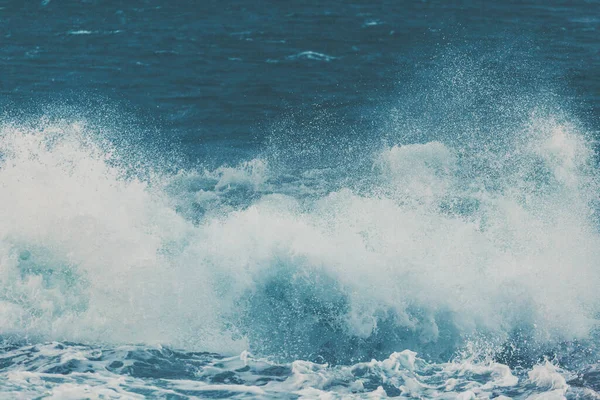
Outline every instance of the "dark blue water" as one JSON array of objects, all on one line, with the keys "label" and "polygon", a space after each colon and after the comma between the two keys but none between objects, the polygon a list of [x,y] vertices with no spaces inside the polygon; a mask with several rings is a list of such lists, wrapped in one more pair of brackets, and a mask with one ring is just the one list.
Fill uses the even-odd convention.
[{"label": "dark blue water", "polygon": [[[405,2],[330,2],[324,5],[297,0],[283,4],[268,2],[100,2],[2,2],[1,92],[4,101],[17,106],[91,101],[90,97],[120,109],[132,109],[136,118],[149,118],[174,140],[183,140],[185,151],[202,151],[207,144],[220,143],[242,152],[260,147],[273,124],[301,113],[298,119],[311,121],[317,108],[344,120],[345,125],[371,130],[384,122],[376,115],[429,83],[452,61],[479,63],[477,69],[488,68],[510,86],[523,79],[536,90],[550,89],[576,102],[582,118],[597,122],[600,98],[597,2],[469,2],[452,3],[429,1]],[[444,58],[450,52],[452,60]]]},{"label": "dark blue water", "polygon": [[138,398],[251,397],[274,398],[365,397],[520,398],[598,398],[599,392],[600,241],[597,142],[600,126],[600,3],[596,1],[483,2],[393,1],[270,2],[262,1],[0,1],[0,338],[0,398]]}]

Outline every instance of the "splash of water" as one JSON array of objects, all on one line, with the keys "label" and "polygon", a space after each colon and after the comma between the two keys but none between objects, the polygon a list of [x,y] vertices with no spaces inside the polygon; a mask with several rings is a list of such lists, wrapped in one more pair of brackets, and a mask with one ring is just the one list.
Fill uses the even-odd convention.
[{"label": "splash of water", "polygon": [[92,139],[84,123],[46,122],[30,125],[4,124],[1,129],[0,206],[0,333],[5,337],[34,340],[65,340],[92,343],[157,343],[186,348],[231,353],[247,349],[285,359],[300,358],[341,363],[390,355],[394,350],[410,348],[431,359],[448,358],[473,337],[500,348],[512,338],[519,337],[519,345],[542,350],[565,341],[589,340],[598,326],[600,237],[596,225],[597,176],[591,144],[573,124],[535,114],[513,134],[513,140],[499,147],[434,141],[383,147],[372,156],[371,168],[342,188],[322,186],[320,171],[306,168],[291,176],[269,166],[268,160],[255,159],[235,167],[223,166],[213,171],[189,170],[174,174],[155,171],[139,179],[107,143]]}]

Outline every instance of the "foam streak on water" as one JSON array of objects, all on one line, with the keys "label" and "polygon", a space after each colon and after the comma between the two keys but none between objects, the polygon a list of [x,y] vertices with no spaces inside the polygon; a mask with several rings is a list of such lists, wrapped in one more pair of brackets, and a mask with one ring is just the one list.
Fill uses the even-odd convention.
[{"label": "foam streak on water", "polygon": [[[330,392],[338,396],[381,397],[387,395],[460,398],[544,396],[597,396],[597,339],[600,273],[600,238],[596,222],[597,181],[592,146],[576,126],[553,117],[535,114],[502,145],[434,141],[386,146],[373,153],[370,167],[357,176],[326,178],[322,170],[281,171],[263,157],[209,171],[195,169],[169,174],[158,169],[137,176],[135,160],[120,156],[117,147],[94,138],[84,123],[40,122],[32,125],[4,124],[0,132],[0,331],[7,344],[2,358],[1,383],[4,392],[48,393],[57,398],[89,396],[209,396],[318,397]],[[186,349],[179,353],[159,346]]]},{"label": "foam streak on water", "polygon": [[514,397],[547,398],[562,398],[565,394],[593,398],[593,390],[569,386],[564,378],[571,376],[552,363],[546,362],[516,375],[505,365],[490,361],[475,363],[468,359],[452,363],[429,364],[409,350],[391,354],[388,359],[335,367],[303,361],[279,364],[256,358],[246,352],[234,357],[224,357],[209,353],[181,353],[158,347],[124,346],[109,349],[69,344],[49,343],[44,345],[27,346],[7,351],[2,358],[3,364],[11,366],[11,370],[0,377],[4,391],[8,395],[36,396],[44,392],[52,398],[113,397],[137,399],[146,397],[185,398],[192,396],[207,398],[246,398],[250,397],[271,398],[376,398],[391,396],[422,398],[492,398],[504,394]]}]

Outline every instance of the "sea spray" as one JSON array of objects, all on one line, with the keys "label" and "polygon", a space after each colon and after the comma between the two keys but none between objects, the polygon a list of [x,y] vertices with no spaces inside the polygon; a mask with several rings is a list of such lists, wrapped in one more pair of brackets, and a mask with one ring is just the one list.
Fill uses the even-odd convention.
[{"label": "sea spray", "polygon": [[515,142],[479,152],[450,143],[396,144],[373,153],[371,168],[344,188],[311,190],[309,169],[282,176],[264,159],[251,160],[237,167],[225,166],[213,171],[189,170],[174,174],[153,171],[151,180],[141,180],[123,170],[125,163],[111,161],[110,145],[95,140],[83,123],[42,123],[36,128],[7,124],[2,127],[0,194],[3,335],[97,343],[154,343],[228,353],[248,348],[257,353],[287,360],[299,358],[342,363],[385,357],[397,349],[411,349],[433,360],[449,359],[472,335],[484,335],[491,342],[509,341],[518,331],[523,340],[517,346],[546,349],[565,341],[588,339],[597,326],[599,237],[595,224],[597,183],[592,146],[575,125],[533,115],[514,135]]}]

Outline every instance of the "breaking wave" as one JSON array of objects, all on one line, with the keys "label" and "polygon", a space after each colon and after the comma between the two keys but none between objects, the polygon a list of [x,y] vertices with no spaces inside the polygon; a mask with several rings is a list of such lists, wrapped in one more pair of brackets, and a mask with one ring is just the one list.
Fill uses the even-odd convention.
[{"label": "breaking wave", "polygon": [[3,123],[0,135],[0,308],[2,337],[40,341],[55,340],[88,343],[146,343],[230,354],[246,350],[283,360],[303,359],[341,364],[383,358],[397,350],[410,349],[429,360],[447,360],[473,342],[512,362],[535,360],[565,342],[593,341],[598,326],[600,238],[597,227],[597,175],[592,144],[576,125],[556,116],[535,112],[502,144],[433,141],[385,146],[369,155],[371,165],[350,176],[309,168],[281,172],[268,156],[212,170],[190,169],[168,174],[159,168],[136,175],[133,162],[107,141],[99,140],[83,122],[40,121],[30,124]]}]

